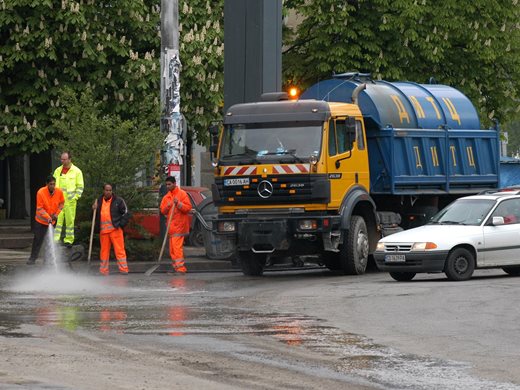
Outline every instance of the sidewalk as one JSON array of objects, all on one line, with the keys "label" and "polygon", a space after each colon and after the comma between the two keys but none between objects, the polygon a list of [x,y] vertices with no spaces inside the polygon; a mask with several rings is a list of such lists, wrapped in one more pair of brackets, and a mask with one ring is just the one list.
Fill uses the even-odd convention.
[{"label": "sidewalk", "polygon": [[[205,249],[201,248],[185,246],[184,249],[186,266],[189,272],[225,272],[238,271],[239,269],[232,266],[231,261],[227,260],[211,260],[206,257]],[[0,248],[0,272],[20,271],[24,269],[30,269],[35,267],[41,267],[41,260],[38,260],[35,266],[29,266],[25,264],[29,257],[30,251],[30,247],[18,249],[4,249]],[[144,273],[148,268],[157,263],[149,261],[128,261],[130,273]],[[162,257],[161,266],[154,272],[159,273],[170,272],[172,269],[170,257],[166,254]],[[79,260],[71,263],[72,270],[83,270],[87,268],[87,261],[83,260]],[[99,261],[96,259],[92,259],[89,272],[96,273],[99,268]],[[117,273],[117,266],[115,260],[110,260],[110,273]]]},{"label": "sidewalk", "polygon": [[[31,248],[33,234],[31,232],[29,219],[22,220],[0,220],[0,272],[10,272],[42,266],[41,260],[37,260],[36,265],[30,266],[26,265],[26,262],[29,257]],[[189,272],[211,272],[238,271],[238,268],[232,266],[231,260],[215,260],[207,258],[205,248],[184,246],[185,261]],[[130,273],[143,273],[157,262],[153,261],[136,261],[128,260]],[[166,250],[161,260],[161,266],[154,272],[169,272],[172,270],[171,261]],[[88,264],[85,258],[71,263],[72,269],[77,270],[87,269]],[[92,257],[89,272],[96,273],[99,271],[99,260]],[[110,264],[110,273],[117,273],[117,268],[116,261],[111,259]]]}]

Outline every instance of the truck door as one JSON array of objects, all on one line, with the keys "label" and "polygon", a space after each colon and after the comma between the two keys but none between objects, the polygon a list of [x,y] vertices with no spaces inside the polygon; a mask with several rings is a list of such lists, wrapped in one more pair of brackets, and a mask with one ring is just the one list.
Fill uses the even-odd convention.
[{"label": "truck door", "polygon": [[354,185],[361,184],[368,190],[368,159],[366,154],[365,139],[361,122],[352,117],[339,117],[330,119],[328,129],[328,145],[327,166],[329,178],[331,185],[331,208],[338,208],[340,205],[346,192]]}]

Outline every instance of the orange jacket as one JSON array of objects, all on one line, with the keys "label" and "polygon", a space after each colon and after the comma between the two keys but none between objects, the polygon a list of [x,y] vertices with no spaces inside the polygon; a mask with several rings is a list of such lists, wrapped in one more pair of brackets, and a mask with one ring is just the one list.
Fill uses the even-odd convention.
[{"label": "orange jacket", "polygon": [[51,220],[54,214],[56,218],[63,208],[65,200],[63,193],[59,188],[55,188],[54,193],[51,195],[46,185],[38,190],[36,198],[36,209],[35,220],[39,223],[43,225],[49,225],[49,220]]},{"label": "orange jacket", "polygon": [[[168,234],[176,236],[183,236],[189,234],[190,226],[190,219],[188,215],[192,208],[190,199],[186,192],[177,187],[173,191],[169,191],[163,198],[161,202],[160,209],[161,213],[167,217],[167,222],[171,213],[173,213]],[[178,202],[176,208],[174,205],[174,199],[177,198]]]}]

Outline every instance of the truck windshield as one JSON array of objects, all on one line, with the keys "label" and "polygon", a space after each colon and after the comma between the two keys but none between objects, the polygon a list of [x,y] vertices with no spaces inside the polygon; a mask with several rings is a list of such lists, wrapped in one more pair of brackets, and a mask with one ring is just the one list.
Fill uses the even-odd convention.
[{"label": "truck windshield", "polygon": [[282,162],[305,162],[313,155],[318,157],[321,149],[322,127],[322,122],[279,122],[273,123],[233,124],[225,126],[221,147],[220,159],[221,163],[246,164],[256,163],[268,160],[274,160]]},{"label": "truck windshield", "polygon": [[429,224],[461,225],[480,225],[495,204],[495,200],[483,199],[458,199],[447,206],[443,209],[430,220]]}]

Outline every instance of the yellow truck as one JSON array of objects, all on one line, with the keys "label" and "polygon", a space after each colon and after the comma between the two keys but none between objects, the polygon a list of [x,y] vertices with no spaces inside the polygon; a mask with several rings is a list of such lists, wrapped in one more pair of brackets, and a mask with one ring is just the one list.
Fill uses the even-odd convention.
[{"label": "yellow truck", "polygon": [[477,113],[469,99],[456,89],[442,85],[424,85],[404,82],[390,83],[347,75],[319,83],[308,90],[297,100],[287,100],[287,95],[282,93],[263,94],[262,101],[233,105],[225,114],[223,130],[219,134],[213,129],[215,180],[211,191],[219,212],[212,224],[216,234],[222,235],[234,243],[244,275],[261,275],[266,267],[282,262],[300,265],[302,257],[346,274],[363,274],[379,238],[397,231],[425,223],[440,208],[458,197],[497,187],[499,162],[497,129],[481,129]]}]

